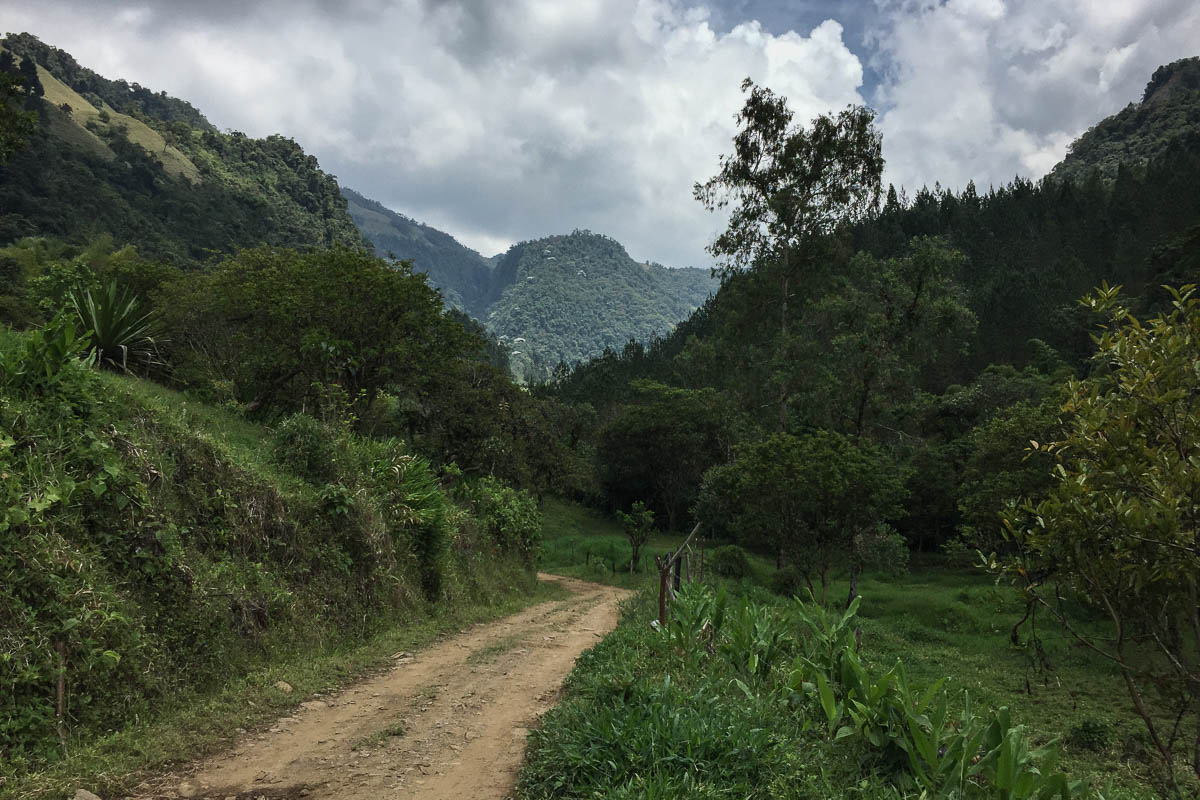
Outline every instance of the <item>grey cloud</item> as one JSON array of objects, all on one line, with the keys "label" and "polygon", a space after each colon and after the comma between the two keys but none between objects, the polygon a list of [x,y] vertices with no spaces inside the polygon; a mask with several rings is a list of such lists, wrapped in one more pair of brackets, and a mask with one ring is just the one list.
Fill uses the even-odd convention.
[{"label": "grey cloud", "polygon": [[[745,0],[721,0],[708,10],[688,5],[701,0],[394,0],[298,0],[114,3],[68,0],[39,4],[0,0],[0,16],[71,52],[87,66],[189,99],[216,124],[258,135],[280,132],[293,137],[346,185],[485,248],[584,226],[619,238],[635,257],[682,265],[709,263],[702,249],[722,222],[693,203],[690,186],[715,171],[717,154],[727,151],[741,97],[736,86],[747,74],[793,99],[799,119],[869,97],[881,108],[889,176],[913,186],[936,180],[951,186],[1008,179],[1053,159],[1082,128],[1139,95],[1151,69],[1187,42],[1200,41],[1197,11],[1181,0],[1145,1],[1111,20],[1076,0],[1011,0],[1002,19],[980,18],[939,37],[942,15],[993,0],[954,0],[937,4]],[[1106,54],[1136,44],[1124,63],[1102,76]],[[1046,33],[1060,19],[1066,27],[1060,41]],[[846,30],[830,26],[810,34],[827,17],[839,20]],[[940,58],[954,69],[930,68]],[[979,35],[985,46],[959,39]],[[865,61],[868,87],[859,89]],[[761,28],[739,24],[760,18]]]}]

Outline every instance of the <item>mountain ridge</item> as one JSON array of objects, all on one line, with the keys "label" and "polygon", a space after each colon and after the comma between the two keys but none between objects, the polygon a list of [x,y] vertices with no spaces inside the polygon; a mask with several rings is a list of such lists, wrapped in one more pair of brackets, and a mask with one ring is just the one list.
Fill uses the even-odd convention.
[{"label": "mountain ridge", "polygon": [[1175,148],[1200,148],[1200,55],[1175,61],[1157,68],[1146,86],[1140,102],[1131,102],[1124,109],[1099,121],[1071,144],[1067,155],[1049,173],[1055,179],[1083,179],[1094,169],[1102,179],[1116,180],[1122,164],[1127,169],[1140,169]]},{"label": "mountain ridge", "polygon": [[481,320],[503,343],[521,339],[509,354],[514,374],[523,381],[547,378],[552,367],[560,361],[569,364],[601,355],[606,348],[620,348],[631,339],[646,340],[655,335],[665,335],[699,306],[717,286],[709,270],[691,267],[675,268],[634,260],[616,239],[583,229],[516,243],[504,253],[488,258],[465,246],[446,233],[390,209],[344,186],[350,215],[378,254],[413,260],[415,270],[425,273],[449,304]]}]

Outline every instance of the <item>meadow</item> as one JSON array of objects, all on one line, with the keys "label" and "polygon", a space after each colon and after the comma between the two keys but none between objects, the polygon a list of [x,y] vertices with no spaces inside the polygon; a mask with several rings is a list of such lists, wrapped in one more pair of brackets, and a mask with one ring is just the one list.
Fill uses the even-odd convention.
[{"label": "meadow", "polygon": [[[542,570],[643,589],[627,606],[619,629],[578,662],[562,701],[534,735],[521,789],[525,798],[616,797],[869,797],[920,796],[922,788],[899,779],[896,764],[855,737],[834,740],[822,729],[820,709],[780,701],[779,691],[803,642],[793,609],[798,601],[770,591],[775,571],[772,562],[749,554],[745,577],[730,580],[707,573],[706,581],[729,595],[726,619],[745,601],[771,620],[748,636],[761,644],[779,631],[776,654],[757,684],[719,655],[728,646],[710,638],[699,647],[653,628],[657,587],[652,555],[678,545],[680,536],[655,536],[646,547],[643,572],[629,575],[629,547],[615,521],[577,507],[551,502],[546,505]],[[1034,644],[1026,627],[1014,645],[1009,634],[1025,608],[1016,591],[983,571],[925,558],[901,574],[868,574],[860,583],[861,604],[853,624],[861,634],[860,661],[869,674],[883,675],[899,661],[914,691],[937,684],[951,715],[959,715],[967,702],[976,710],[1007,708],[1031,751],[1053,742],[1060,772],[1084,783],[1075,790],[1109,798],[1154,796],[1157,768],[1142,722],[1134,714],[1119,673],[1048,622],[1039,623]],[[830,587],[830,605],[840,612],[849,586],[841,579]],[[672,626],[695,610],[681,607],[672,611]],[[999,792],[942,796],[1039,796]]]}]

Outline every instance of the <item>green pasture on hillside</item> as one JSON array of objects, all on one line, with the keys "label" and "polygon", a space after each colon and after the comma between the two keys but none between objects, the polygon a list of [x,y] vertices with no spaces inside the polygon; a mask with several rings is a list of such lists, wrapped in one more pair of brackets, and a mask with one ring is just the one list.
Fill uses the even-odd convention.
[{"label": "green pasture on hillside", "polygon": [[[1012,645],[1010,631],[1025,609],[1016,591],[982,571],[925,560],[899,575],[869,574],[860,581],[862,654],[866,666],[880,674],[902,660],[913,684],[927,686],[945,677],[944,689],[960,704],[964,690],[978,707],[1009,707],[1017,723],[1026,725],[1036,745],[1059,739],[1063,769],[1073,776],[1088,778],[1094,786],[1111,785],[1116,797],[1149,793],[1154,757],[1141,720],[1136,717],[1117,669],[1078,644],[1048,620],[1037,622],[1039,646],[1029,643],[1029,627],[1021,629],[1021,645]],[[644,559],[651,568],[631,577],[628,572],[629,547],[618,523],[594,512],[563,503],[546,503],[542,570],[646,589],[627,609],[615,641],[642,641],[655,614],[656,584],[650,552]],[[645,680],[678,680],[700,692],[693,702],[725,703],[702,695],[712,686],[700,687],[674,671],[678,664],[667,658],[659,662],[626,652],[618,642],[582,661],[569,685],[591,684],[617,661],[630,658],[645,666]],[[721,581],[730,591],[782,609],[794,601],[768,591],[775,569],[770,560],[750,555],[750,576],[740,581]],[[829,776],[857,774],[840,759],[845,755],[835,748],[812,759],[809,766]],[[849,588],[843,576],[829,587],[829,605],[841,608]],[[646,549],[661,553],[683,540],[680,536],[655,536]],[[573,797],[568,777],[560,791],[528,790],[526,797]],[[718,783],[706,789],[688,784],[697,797],[743,796],[724,792]],[[866,796],[888,796],[870,774],[862,774]],[[596,703],[596,698],[567,692],[566,705]],[[574,712],[565,712],[547,724],[568,724]],[[719,765],[697,763],[694,769],[720,772]],[[860,796],[851,786],[839,788],[843,797]],[[626,567],[612,572],[613,560]],[[808,788],[820,794],[821,781]],[[776,720],[783,730],[793,723]],[[708,549],[719,543],[701,542]]]}]

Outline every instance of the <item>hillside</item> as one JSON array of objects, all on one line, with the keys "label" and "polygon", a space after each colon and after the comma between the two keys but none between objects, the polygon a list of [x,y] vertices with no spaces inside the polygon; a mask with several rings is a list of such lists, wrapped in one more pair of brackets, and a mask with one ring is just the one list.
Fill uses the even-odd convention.
[{"label": "hillside", "polygon": [[[111,233],[118,242],[134,244],[147,255],[179,262],[196,262],[243,247],[265,244],[306,247],[340,245],[361,247],[361,237],[350,218],[336,182],[295,141],[277,134],[258,141],[238,132],[220,133],[190,104],[134,84],[109,80],[78,64],[70,55],[24,33],[0,40],[0,70],[20,76],[39,120],[32,138],[0,168],[0,245],[34,234],[81,242],[101,233]],[[26,59],[36,63],[36,78],[19,70]]]},{"label": "hillside", "polygon": [[520,243],[504,254],[489,259],[464,246],[448,234],[394,212],[352,190],[343,188],[351,217],[378,254],[413,260],[415,271],[424,272],[449,304],[483,321],[494,335],[511,344],[510,356],[514,374],[523,379],[542,379],[559,360],[568,364],[600,355],[607,348],[621,348],[631,339],[645,340],[656,334],[664,336],[701,304],[716,286],[708,271],[695,268],[677,269],[634,261],[619,243],[608,237],[585,231]]},{"label": "hillside", "polygon": [[665,336],[703,302],[716,285],[708,270],[695,268],[671,269],[655,263],[636,263],[616,239],[584,230],[516,244],[498,261],[494,281],[505,288],[489,310],[485,321],[491,331],[513,345],[510,357],[519,376],[524,365],[572,363],[601,354],[605,348],[619,349],[631,339],[646,340],[656,334]]},{"label": "hillside", "polygon": [[448,304],[479,318],[484,317],[490,301],[492,262],[473,250],[464,246],[448,234],[399,214],[343,186],[342,193],[348,204],[348,211],[356,226],[374,247],[377,255],[384,256],[392,254],[400,258],[413,260],[416,271],[427,274],[431,285],[439,289]]},{"label": "hillside", "polygon": [[[445,233],[394,212],[338,184],[293,140],[279,134],[256,140],[237,132],[221,133],[192,105],[133,83],[107,79],[79,64],[71,55],[28,34],[14,34],[0,42],[0,69],[21,81],[29,105],[39,120],[29,141],[0,168],[0,246],[28,236],[50,236],[80,245],[106,233],[119,245],[134,244],[144,255],[182,265],[201,263],[241,248],[266,245],[304,248],[372,244],[378,254],[411,260],[449,304],[486,323],[494,333],[531,342],[513,361],[515,375],[542,378],[558,360],[570,363],[657,333],[664,334],[699,305],[714,286],[705,270],[676,270],[634,262],[617,243],[603,237],[552,237],[489,259],[464,246]],[[572,241],[556,269],[554,256],[525,257]]]},{"label": "hillside", "polygon": [[1159,67],[1153,74],[1139,103],[1131,103],[1125,109],[1099,122],[1071,145],[1069,154],[1050,174],[1056,178],[1081,178],[1095,167],[1104,178],[1116,179],[1120,163],[1137,170],[1174,149],[1195,151],[1200,144],[1200,57],[1192,57]]}]

